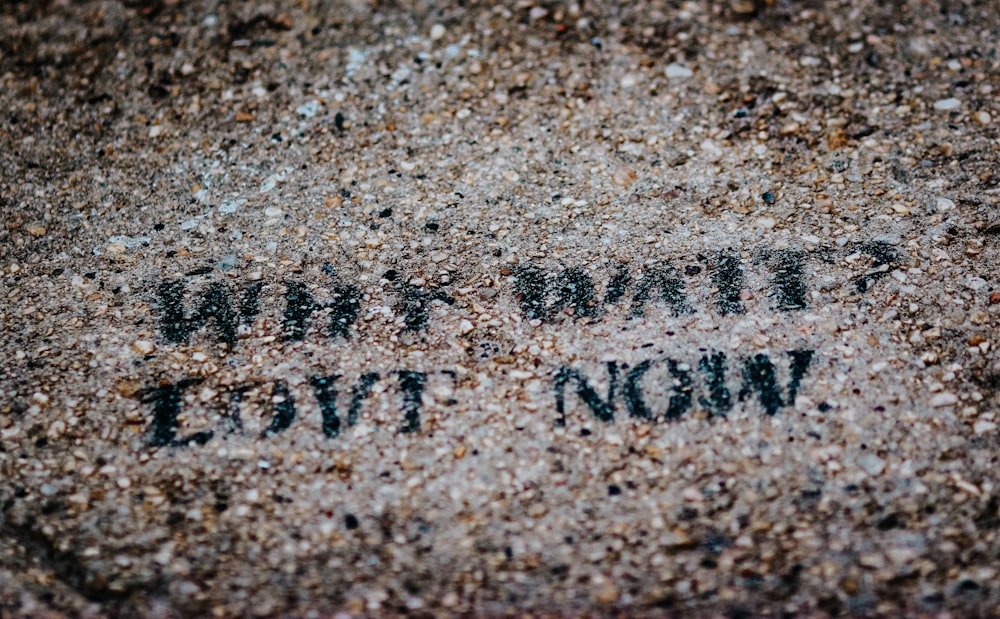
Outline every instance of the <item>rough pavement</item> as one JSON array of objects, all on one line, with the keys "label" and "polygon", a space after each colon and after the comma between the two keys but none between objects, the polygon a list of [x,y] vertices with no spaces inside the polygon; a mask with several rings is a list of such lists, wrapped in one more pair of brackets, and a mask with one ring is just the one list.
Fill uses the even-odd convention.
[{"label": "rough pavement", "polygon": [[998,160],[1000,8],[987,0],[780,1],[759,7],[743,2],[530,3],[152,2],[6,2],[0,6],[0,611],[4,617],[441,615],[574,614],[659,616],[1000,614],[997,461],[1000,184]]}]

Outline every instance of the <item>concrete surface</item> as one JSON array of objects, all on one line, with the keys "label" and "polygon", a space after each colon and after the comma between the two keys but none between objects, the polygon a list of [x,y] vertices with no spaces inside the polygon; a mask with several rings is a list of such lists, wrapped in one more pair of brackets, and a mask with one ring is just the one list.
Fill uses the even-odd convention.
[{"label": "concrete surface", "polygon": [[994,615],[1000,612],[997,455],[999,282],[997,278],[999,7],[986,0],[566,3],[402,3],[153,1],[7,2],[0,5],[0,611],[3,617],[496,616]]}]

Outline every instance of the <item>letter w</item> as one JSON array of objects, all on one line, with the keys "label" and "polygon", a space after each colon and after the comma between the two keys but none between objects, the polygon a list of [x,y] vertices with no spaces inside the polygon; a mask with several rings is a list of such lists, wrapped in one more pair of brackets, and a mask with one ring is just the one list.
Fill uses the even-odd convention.
[{"label": "letter w", "polygon": [[166,281],[159,284],[158,293],[162,313],[161,318],[161,332],[171,342],[178,343],[186,341],[190,335],[203,327],[209,319],[214,319],[216,329],[222,341],[230,345],[235,343],[237,338],[237,327],[240,321],[248,321],[258,313],[258,301],[262,285],[259,281],[245,288],[241,300],[238,312],[233,308],[230,289],[222,282],[214,282],[203,292],[195,309],[189,317],[185,317],[184,299],[185,285],[182,281]]}]

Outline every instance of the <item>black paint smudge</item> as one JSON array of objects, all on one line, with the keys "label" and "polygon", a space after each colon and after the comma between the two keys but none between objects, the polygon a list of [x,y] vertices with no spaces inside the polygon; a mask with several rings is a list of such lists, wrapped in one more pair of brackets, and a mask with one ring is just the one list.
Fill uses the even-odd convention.
[{"label": "black paint smudge", "polygon": [[717,303],[722,315],[746,313],[740,297],[744,281],[742,264],[738,253],[733,250],[724,250],[718,254],[717,267],[713,274],[713,282],[718,290]]},{"label": "black paint smudge", "polygon": [[450,305],[454,303],[454,298],[438,290],[427,291],[410,284],[401,284],[399,288],[401,297],[402,312],[404,316],[404,331],[420,331],[426,329],[429,318],[428,308],[432,301],[439,300]]},{"label": "black paint smudge", "polygon": [[[313,377],[310,382],[314,389],[315,395],[320,406],[322,417],[322,428],[324,435],[333,439],[339,435],[341,428],[341,421],[338,414],[336,403],[337,392],[332,388],[335,381],[341,377],[340,375],[331,375],[324,377]],[[375,373],[367,373],[362,375],[352,388],[351,397],[346,420],[348,426],[355,424],[364,400],[368,398],[374,385],[379,379],[379,375]]]},{"label": "black paint smudge", "polygon": [[412,433],[420,430],[420,415],[422,404],[422,396],[426,382],[426,374],[422,372],[410,371],[399,371],[400,387],[404,394],[404,401],[403,405],[404,415],[403,425],[399,428],[401,433]]},{"label": "black paint smudge", "polygon": [[856,278],[854,282],[856,290],[860,293],[866,292],[873,283],[887,276],[889,272],[899,266],[902,261],[902,255],[897,248],[888,243],[880,242],[863,243],[856,249],[874,258],[872,267],[866,274]]},{"label": "black paint smudge", "polygon": [[304,339],[313,313],[326,308],[330,310],[329,315],[328,334],[332,337],[347,336],[360,311],[361,293],[357,287],[350,285],[338,285],[333,288],[330,302],[323,304],[317,302],[304,284],[297,282],[286,282],[286,306],[282,322],[286,341],[300,341]]},{"label": "black paint smudge", "polygon": [[561,272],[556,279],[557,299],[551,309],[552,313],[571,306],[574,311],[574,317],[597,317],[597,308],[594,299],[594,284],[592,278],[580,267],[573,267]]},{"label": "black paint smudge", "polygon": [[654,291],[659,291],[661,300],[668,304],[675,316],[692,313],[693,309],[688,304],[685,293],[685,285],[678,273],[672,266],[666,265],[659,268],[646,271],[643,277],[636,286],[636,291],[633,297],[631,315],[635,317],[643,315],[645,305],[651,297]]},{"label": "black paint smudge", "polygon": [[699,363],[699,368],[705,376],[706,383],[708,390],[708,397],[699,397],[699,404],[707,409],[711,415],[725,415],[730,410],[732,405],[730,392],[726,385],[726,365],[727,359],[725,353],[717,352],[702,357]]},{"label": "black paint smudge", "polygon": [[276,382],[272,390],[273,414],[272,420],[270,426],[262,433],[261,438],[268,438],[284,431],[290,427],[297,414],[294,399],[287,386],[284,382]]},{"label": "black paint smudge", "polygon": [[803,309],[807,307],[806,295],[807,289],[803,280],[803,264],[804,252],[793,250],[778,250],[770,254],[773,269],[775,274],[774,281],[779,310],[786,311]]},{"label": "black paint smudge", "polygon": [[776,368],[767,355],[758,354],[750,358],[746,359],[743,370],[743,385],[739,394],[740,401],[744,401],[756,391],[763,407],[768,415],[773,415],[785,404],[781,395],[781,389],[777,382]]},{"label": "black paint smudge", "polygon": [[814,350],[803,349],[789,351],[788,354],[792,359],[791,366],[791,376],[788,387],[788,399],[789,403],[794,403],[796,397],[802,380],[810,367],[814,354]]},{"label": "black paint smudge", "polygon": [[213,436],[213,432],[198,432],[188,437],[181,439],[176,439],[176,433],[179,426],[178,419],[181,409],[183,392],[187,387],[200,383],[202,379],[186,379],[174,384],[168,383],[140,392],[140,400],[145,403],[153,403],[153,416],[148,433],[148,442],[150,446],[157,447],[169,446],[174,447],[184,446],[194,443],[200,445],[207,443]]}]

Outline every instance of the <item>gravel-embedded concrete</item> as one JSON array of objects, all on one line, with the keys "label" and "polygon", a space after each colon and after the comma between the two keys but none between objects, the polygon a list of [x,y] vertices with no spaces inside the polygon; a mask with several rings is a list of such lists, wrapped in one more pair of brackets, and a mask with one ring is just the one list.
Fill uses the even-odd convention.
[{"label": "gravel-embedded concrete", "polygon": [[109,0],[0,4],[0,617],[562,615],[680,616],[1000,614],[997,459],[1000,188],[1000,6],[988,0],[567,3],[384,3]]}]

